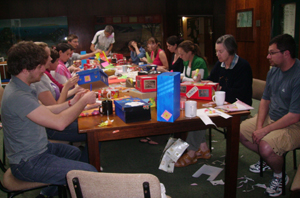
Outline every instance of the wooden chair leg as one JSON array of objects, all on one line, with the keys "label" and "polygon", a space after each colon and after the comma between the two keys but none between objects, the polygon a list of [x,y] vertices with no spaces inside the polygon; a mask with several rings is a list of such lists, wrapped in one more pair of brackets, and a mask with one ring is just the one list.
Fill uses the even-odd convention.
[{"label": "wooden chair leg", "polygon": [[286,176],[286,154],[288,153],[284,153],[283,156],[284,162],[283,160],[282,173],[282,194],[284,197],[286,190],[285,178]]},{"label": "wooden chair leg", "polygon": [[260,177],[263,177],[263,159],[264,158],[260,157]]},{"label": "wooden chair leg", "polygon": [[210,152],[212,152],[212,135],[211,130],[213,129],[209,128],[209,144]]},{"label": "wooden chair leg", "polygon": [[6,156],[5,152],[4,139],[3,141],[3,157],[2,161],[5,166],[6,163]]},{"label": "wooden chair leg", "polygon": [[294,170],[297,170],[297,160],[296,157],[297,159],[296,153],[297,155],[296,150],[295,148],[293,151],[293,160],[294,166]]}]

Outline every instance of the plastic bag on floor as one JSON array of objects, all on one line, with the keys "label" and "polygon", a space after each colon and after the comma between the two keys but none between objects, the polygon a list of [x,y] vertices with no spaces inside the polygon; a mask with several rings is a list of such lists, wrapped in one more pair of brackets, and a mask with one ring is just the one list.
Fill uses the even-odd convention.
[{"label": "plastic bag on floor", "polygon": [[160,162],[159,169],[165,171],[169,173],[173,173],[174,171],[174,166],[176,161],[178,160],[185,150],[189,145],[188,143],[180,139],[173,138],[169,138],[168,142],[167,143],[163,152],[163,155]]}]

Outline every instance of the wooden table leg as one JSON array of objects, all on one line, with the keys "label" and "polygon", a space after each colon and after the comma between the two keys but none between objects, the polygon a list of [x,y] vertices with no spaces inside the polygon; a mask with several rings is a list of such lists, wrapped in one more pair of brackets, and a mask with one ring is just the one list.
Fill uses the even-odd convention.
[{"label": "wooden table leg", "polygon": [[97,133],[95,132],[90,132],[88,133],[87,134],[87,142],[88,146],[89,162],[92,165],[100,172],[100,159],[99,146],[99,142],[97,137]]},{"label": "wooden table leg", "polygon": [[234,198],[236,197],[237,177],[238,165],[239,141],[240,121],[240,116],[233,116],[231,119],[231,126],[226,128],[229,130],[227,131],[226,146],[226,155],[225,164],[226,162],[225,169],[225,176],[224,197],[227,198]]}]

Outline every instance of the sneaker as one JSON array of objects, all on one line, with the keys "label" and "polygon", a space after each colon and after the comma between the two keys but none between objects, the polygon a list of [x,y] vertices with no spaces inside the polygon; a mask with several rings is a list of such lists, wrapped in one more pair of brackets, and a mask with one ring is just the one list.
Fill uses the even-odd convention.
[{"label": "sneaker", "polygon": [[[270,196],[272,197],[276,197],[281,195],[282,193],[282,178],[274,177],[274,175],[268,187],[266,188],[265,193],[265,194]],[[289,180],[289,178],[287,174],[285,177],[285,185],[287,185]]]},{"label": "sneaker", "polygon": [[[250,165],[249,170],[254,173],[260,173],[260,161],[257,162],[257,163]],[[272,169],[265,163],[267,162],[263,162],[263,166],[262,170],[265,171],[268,169]]]}]

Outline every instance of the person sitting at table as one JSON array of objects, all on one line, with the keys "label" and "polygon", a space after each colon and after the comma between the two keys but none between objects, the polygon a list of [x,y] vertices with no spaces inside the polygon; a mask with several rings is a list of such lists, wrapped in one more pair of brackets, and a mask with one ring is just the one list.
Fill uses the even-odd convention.
[{"label": "person sitting at table", "polygon": [[59,54],[59,63],[56,70],[50,72],[54,79],[61,84],[65,84],[66,83],[68,79],[70,79],[72,75],[64,63],[67,62],[70,57],[71,53],[71,50],[73,50],[73,48],[70,44],[64,43],[59,43],[55,48],[55,49]]},{"label": "person sitting at table", "polygon": [[148,64],[152,64],[157,65],[157,71],[162,71],[160,72],[168,71],[169,66],[165,52],[162,50],[160,45],[161,45],[157,40],[156,38],[152,37],[148,39],[148,46],[151,51],[151,60],[153,61],[152,63],[148,61],[146,57],[141,58],[141,61],[145,62]]},{"label": "person sitting at table", "polygon": [[[67,62],[65,64],[67,68],[68,68],[73,65],[74,61],[78,60],[87,59],[90,57],[96,56],[95,55],[96,53],[100,53],[101,51],[100,49],[96,49],[96,50],[90,53],[85,54],[81,55],[77,53],[76,53],[72,50],[71,56]],[[67,40],[68,44],[72,45],[75,51],[76,50],[79,44],[79,38],[78,36],[74,34],[70,34],[69,36],[68,34]],[[72,72],[71,70],[70,72]]]},{"label": "person sitting at table", "polygon": [[105,53],[107,56],[110,53],[113,47],[113,45],[115,42],[114,33],[114,29],[111,25],[107,25],[104,30],[101,30],[97,32],[94,36],[93,40],[92,40],[90,48],[92,52],[97,51],[95,50],[99,49]]},{"label": "person sitting at table", "polygon": [[171,62],[169,65],[169,71],[178,72],[182,73],[184,68],[183,61],[180,57],[178,51],[178,46],[183,40],[184,39],[179,39],[178,37],[174,35],[175,36],[170,36],[167,40],[167,42],[166,42],[168,50],[172,53],[174,53],[172,57]]},{"label": "person sitting at table", "polygon": [[[77,161],[80,157],[81,153],[79,149],[73,146],[65,144],[50,143],[47,138],[45,127],[50,127],[58,130],[62,130],[78,117],[86,105],[95,103],[96,97],[95,93],[91,92],[76,94],[74,98],[70,102],[49,106],[45,106],[39,103],[36,93],[30,86],[31,83],[38,82],[45,71],[45,67],[51,59],[50,54],[43,48],[30,41],[21,41],[10,48],[8,52],[8,71],[12,76],[10,81],[6,87],[3,94],[1,112],[3,127],[5,151],[9,161],[12,174],[19,180],[49,184],[62,185],[66,185],[66,174],[71,170],[84,170],[97,172],[96,168],[89,164]],[[47,196],[54,196],[57,192],[57,187],[50,186],[43,189],[40,197]]]},{"label": "person sitting at table", "polygon": [[[223,35],[217,39],[215,46],[217,56],[218,60],[210,74],[210,76],[206,79],[210,81],[202,81],[205,82],[215,82],[219,83],[220,90],[226,92],[225,100],[230,103],[235,102],[237,98],[251,106],[252,104],[252,71],[250,65],[247,61],[240,57],[236,53],[237,49],[237,45],[235,39],[232,35]],[[175,167],[184,167],[196,163],[198,158],[199,159],[203,158],[208,160],[211,156],[209,149],[206,142],[205,136],[206,130],[201,130],[197,131],[189,132],[186,141],[189,145],[187,153],[181,156],[179,160],[176,162]],[[241,117],[241,121],[245,119],[249,116]]]},{"label": "person sitting at table", "polygon": [[249,170],[254,173],[260,173],[260,168],[263,170],[272,169],[273,172],[272,179],[266,189],[264,194],[274,197],[282,195],[282,185],[284,181],[287,186],[289,179],[288,175],[282,175],[282,168],[284,161],[283,154],[300,147],[300,135],[299,131],[300,127],[300,78],[300,61],[296,57],[296,43],[293,37],[287,34],[283,34],[270,39],[267,58],[272,66],[267,75],[266,85],[263,94],[259,107],[258,114],[252,118],[241,123],[240,130],[240,141],[244,146],[260,156],[264,161],[260,167],[260,160],[259,162],[250,166]]},{"label": "person sitting at table", "polygon": [[134,64],[139,65],[140,59],[144,57],[145,57],[145,53],[146,53],[144,48],[140,46],[142,45],[133,40],[128,43],[128,47],[130,51],[130,57],[129,61],[130,61]]},{"label": "person sitting at table", "polygon": [[[44,74],[39,82],[32,83],[30,86],[35,89],[39,100],[43,105],[47,106],[64,103],[67,99],[69,97],[81,91],[85,91],[85,89],[80,87],[77,85],[75,88],[71,89],[78,82],[79,78],[77,75],[70,78],[65,84],[61,92],[60,92],[58,87],[49,79],[47,75]],[[49,139],[54,140],[66,141],[71,142],[86,142],[86,134],[78,134],[78,124],[77,119],[74,121],[62,131],[58,131],[50,128],[45,128]],[[58,52],[52,49],[51,48],[50,55],[52,59],[45,67],[46,69],[55,70],[58,64],[58,60],[59,56]],[[88,162],[88,149],[86,144],[82,152],[80,160],[84,162]],[[49,53],[49,48],[47,44],[42,42],[34,42],[42,47]]]},{"label": "person sitting at table", "polygon": [[[181,73],[181,78],[182,82],[187,81],[201,81],[201,79],[205,79],[208,75],[207,64],[205,57],[202,54],[198,45],[189,40],[188,40],[181,42],[178,47],[178,53],[180,57],[183,61],[184,69],[182,75]],[[198,68],[198,73],[196,77],[196,71]]]}]

